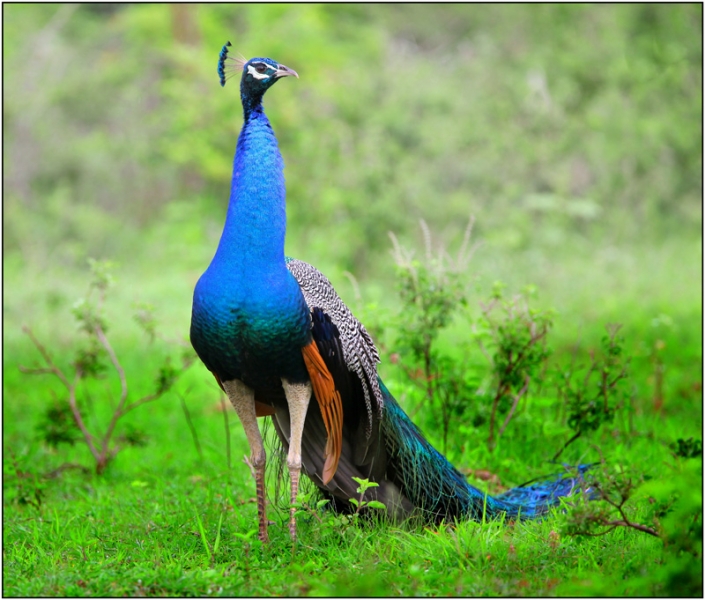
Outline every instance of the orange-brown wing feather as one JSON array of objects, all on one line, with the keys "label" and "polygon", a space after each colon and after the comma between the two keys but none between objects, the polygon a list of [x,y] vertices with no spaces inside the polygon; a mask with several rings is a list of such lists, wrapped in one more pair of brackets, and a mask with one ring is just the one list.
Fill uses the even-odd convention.
[{"label": "orange-brown wing feather", "polygon": [[343,416],[342,401],[331,374],[319,352],[316,342],[314,341],[302,348],[302,353],[311,382],[313,390],[319,405],[328,436],[325,452],[326,459],[323,470],[323,483],[327,484],[336,473],[342,450],[342,438]]},{"label": "orange-brown wing feather", "polygon": [[275,409],[271,406],[267,404],[262,403],[258,401],[255,401],[255,407],[256,417],[262,417],[271,416],[275,414]]}]

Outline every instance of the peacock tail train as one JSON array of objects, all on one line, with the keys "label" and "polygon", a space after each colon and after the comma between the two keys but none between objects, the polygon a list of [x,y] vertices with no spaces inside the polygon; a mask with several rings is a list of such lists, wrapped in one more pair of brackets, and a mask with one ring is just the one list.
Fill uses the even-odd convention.
[{"label": "peacock tail train", "polygon": [[385,401],[385,414],[382,427],[390,463],[399,481],[400,488],[415,506],[428,518],[434,521],[460,519],[484,520],[502,516],[525,519],[541,516],[560,503],[560,498],[571,495],[580,490],[583,483],[582,475],[590,465],[582,465],[576,469],[577,473],[566,472],[548,477],[530,485],[519,486],[493,497],[467,483],[465,477],[439,452],[427,441],[380,380],[380,385]]},{"label": "peacock tail train", "polygon": [[[491,496],[469,484],[464,476],[429,442],[396,401],[375,371],[379,357],[372,341],[361,324],[347,308],[325,276],[309,264],[287,257],[287,265],[301,286],[308,305],[318,307],[313,310],[314,338],[342,390],[345,403],[342,452],[337,472],[331,481],[325,483],[320,475],[325,454],[326,431],[318,408],[313,403],[306,418],[302,451],[304,471],[338,511],[347,512],[355,510],[348,499],[358,498],[356,478],[368,479],[380,485],[367,490],[365,498],[382,502],[393,519],[398,521],[414,516],[420,516],[430,522],[470,519],[479,520],[496,518],[527,519],[539,517],[560,504],[560,499],[583,490],[589,494],[583,475],[590,465],[582,465],[510,490],[496,496]],[[355,356],[369,361],[370,376],[350,377],[350,372],[338,363],[345,355],[353,363]],[[276,410],[273,420],[280,442],[288,450],[288,414],[286,410]],[[329,343],[342,341],[340,352],[330,352]],[[359,389],[366,386],[371,388],[366,396]],[[368,406],[367,399],[377,408]],[[365,417],[371,419],[369,427]]]}]

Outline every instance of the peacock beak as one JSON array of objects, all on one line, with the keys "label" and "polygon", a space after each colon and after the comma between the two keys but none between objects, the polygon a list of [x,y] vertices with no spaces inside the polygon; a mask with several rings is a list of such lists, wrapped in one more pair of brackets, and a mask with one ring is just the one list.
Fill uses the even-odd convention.
[{"label": "peacock beak", "polygon": [[297,72],[283,65],[279,64],[275,73],[275,77],[278,78],[288,76],[294,76],[299,79]]}]

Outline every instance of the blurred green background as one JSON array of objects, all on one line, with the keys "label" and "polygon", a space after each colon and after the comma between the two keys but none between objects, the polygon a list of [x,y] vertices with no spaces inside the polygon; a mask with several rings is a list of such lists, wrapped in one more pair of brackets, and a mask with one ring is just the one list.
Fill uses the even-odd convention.
[{"label": "blurred green background", "polygon": [[[3,396],[4,566],[4,587],[14,596],[271,594],[542,595],[702,595],[701,471],[671,453],[672,443],[702,438],[702,4],[323,5],[5,4],[3,8]],[[566,395],[558,388],[567,367],[579,374],[610,323],[620,323],[630,370],[616,418],[570,446],[561,459],[573,464],[598,461],[645,482],[634,496],[634,522],[661,520],[664,542],[629,531],[587,540],[558,535],[548,519],[534,527],[459,529],[379,536],[374,529],[335,539],[310,519],[295,562],[284,527],[273,527],[280,552],[253,552],[252,580],[245,546],[245,568],[215,573],[208,544],[194,533],[203,520],[216,549],[223,524],[218,566],[242,561],[242,544],[255,519],[250,472],[238,461],[248,449],[243,430],[222,406],[219,388],[198,361],[163,399],[133,413],[115,429],[119,445],[133,440],[101,478],[80,471],[92,462],[84,444],[54,448],[46,440],[66,393],[55,378],[26,376],[18,366],[42,366],[40,354],[21,330],[26,323],[67,374],[87,350],[71,309],[89,286],[88,257],[117,262],[105,309],[110,337],[130,384],[130,402],[154,390],[155,376],[177,362],[188,335],[193,287],[213,256],[226,214],[233,154],[243,118],[236,79],[221,89],[216,71],[218,52],[228,39],[234,54],[272,57],[300,73],[269,91],[264,101],[287,166],[288,253],[319,267],[375,338],[382,357],[380,373],[397,399],[439,449],[442,433],[423,391],[409,376],[398,338],[404,318],[388,231],[422,260],[426,254],[420,220],[427,221],[435,247],[456,254],[471,215],[475,250],[464,277],[469,305],[439,336],[438,347],[451,356],[468,381],[489,380],[491,368],[474,341],[472,327],[496,280],[506,282],[506,297],[533,285],[532,307],[558,309],[549,343],[554,353],[493,454],[486,447],[488,425],[470,419],[482,409],[483,395],[458,396],[473,408],[454,420],[448,458],[482,488],[493,492],[493,480],[479,481],[483,471],[508,487],[556,470],[546,463],[570,436]],[[91,431],[100,436],[116,406],[122,387],[112,371],[108,377],[82,382],[78,400]],[[151,343],[133,315],[152,304],[160,337]],[[23,501],[34,485],[36,509]]]},{"label": "blurred green background", "polygon": [[[242,117],[236,80],[221,89],[216,73],[217,54],[226,39],[244,56],[269,56],[297,70],[301,79],[281,82],[264,100],[287,166],[288,208],[287,253],[319,266],[352,306],[395,307],[390,230],[408,247],[422,247],[419,219],[427,220],[435,240],[451,250],[458,246],[469,217],[475,215],[474,241],[481,243],[467,272],[482,293],[500,278],[513,290],[535,283],[541,302],[561,311],[557,334],[573,335],[584,325],[668,318],[689,338],[701,336],[702,247],[702,6],[697,4],[551,5],[74,5],[4,5],[4,228],[4,312],[6,351],[27,322],[41,338],[68,341],[76,332],[68,309],[86,286],[86,257],[115,260],[123,336],[140,335],[127,313],[134,301],[153,302],[166,333],[187,336],[192,288],[215,251],[226,209],[232,158]],[[346,272],[356,277],[363,299],[359,297]]]}]

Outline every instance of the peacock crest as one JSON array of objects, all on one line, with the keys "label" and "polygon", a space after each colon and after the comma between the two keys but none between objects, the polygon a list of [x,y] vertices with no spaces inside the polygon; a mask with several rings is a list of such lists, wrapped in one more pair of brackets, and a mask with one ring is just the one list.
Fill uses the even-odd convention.
[{"label": "peacock crest", "polygon": [[228,48],[231,47],[231,42],[227,41],[223,46],[219,54],[218,67],[217,71],[220,79],[220,84],[224,87],[227,80],[236,75],[241,73],[247,61],[242,55],[235,57],[229,56],[229,52]]}]

